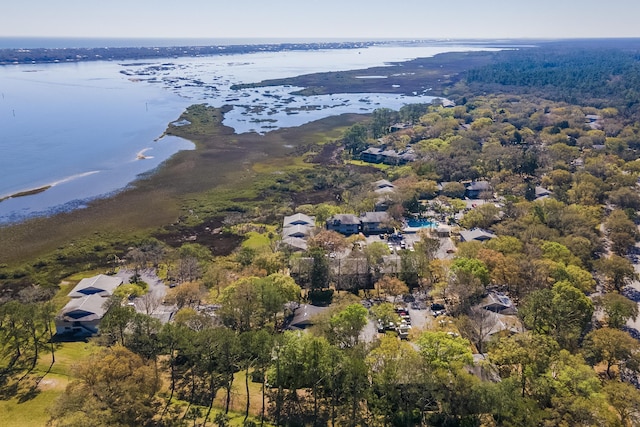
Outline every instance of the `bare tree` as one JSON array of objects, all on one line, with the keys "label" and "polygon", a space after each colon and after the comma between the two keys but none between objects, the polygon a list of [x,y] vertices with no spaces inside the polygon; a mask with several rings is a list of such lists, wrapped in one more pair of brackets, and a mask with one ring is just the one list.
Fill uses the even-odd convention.
[{"label": "bare tree", "polygon": [[140,304],[144,311],[147,315],[151,316],[162,303],[162,298],[157,296],[150,292],[147,293],[140,298]]}]

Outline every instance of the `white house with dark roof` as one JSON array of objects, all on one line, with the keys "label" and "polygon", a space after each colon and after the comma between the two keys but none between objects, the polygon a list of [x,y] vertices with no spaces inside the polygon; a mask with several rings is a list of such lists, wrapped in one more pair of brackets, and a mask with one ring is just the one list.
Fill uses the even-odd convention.
[{"label": "white house with dark roof", "polygon": [[294,226],[285,227],[283,230],[283,238],[291,237],[300,238],[304,238],[308,237],[311,233],[314,228],[306,225],[292,225]]},{"label": "white house with dark roof", "polygon": [[96,334],[101,320],[106,312],[105,302],[123,282],[122,278],[118,277],[102,275],[98,275],[93,277],[82,279],[71,291],[68,295],[71,299],[61,311],[55,319],[56,333],[62,335],[75,335],[84,336]]},{"label": "white house with dark roof", "polygon": [[[283,240],[292,238],[299,239],[305,239],[311,235],[315,227],[315,218],[301,213],[296,213],[296,214],[284,217],[282,234]],[[293,243],[296,248],[300,247],[300,241],[289,241],[289,243]]]},{"label": "white house with dark roof", "polygon": [[290,216],[285,216],[283,222],[283,228],[296,225],[302,225],[306,226],[315,227],[315,218],[306,215],[301,213],[297,213]]},{"label": "white house with dark roof", "polygon": [[97,294],[103,297],[107,297],[113,294],[114,290],[123,282],[122,278],[100,274],[90,278],[83,278],[71,291],[68,296],[72,298],[80,298],[86,296]]}]

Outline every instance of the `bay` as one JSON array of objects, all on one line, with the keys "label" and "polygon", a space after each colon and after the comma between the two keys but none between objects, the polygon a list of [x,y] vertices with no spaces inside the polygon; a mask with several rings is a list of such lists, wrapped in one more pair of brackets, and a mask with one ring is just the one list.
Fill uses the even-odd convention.
[{"label": "bay", "polygon": [[[151,171],[179,150],[193,149],[193,144],[175,137],[160,137],[168,124],[176,120],[188,105],[204,102],[216,107],[232,104],[233,110],[226,114],[224,124],[233,127],[236,132],[266,132],[283,127],[296,126],[329,116],[348,112],[365,113],[381,107],[397,109],[408,103],[429,102],[434,98],[425,93],[406,96],[391,94],[337,94],[309,97],[293,96],[294,87],[270,87],[235,90],[231,88],[234,84],[258,82],[267,79],[290,77],[315,72],[359,69],[452,51],[487,50],[483,47],[464,45],[385,45],[359,49],[274,52],[130,62],[90,62],[5,66],[0,69],[0,200],[0,224],[15,222],[31,217],[84,207],[90,199],[107,196],[123,189],[141,174]],[[5,197],[36,189],[44,190],[19,197]]]}]

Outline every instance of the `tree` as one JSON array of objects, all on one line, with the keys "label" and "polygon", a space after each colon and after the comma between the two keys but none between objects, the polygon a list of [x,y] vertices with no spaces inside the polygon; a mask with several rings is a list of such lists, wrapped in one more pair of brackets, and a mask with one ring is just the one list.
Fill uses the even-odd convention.
[{"label": "tree", "polygon": [[474,307],[470,309],[469,314],[460,316],[456,320],[456,324],[461,334],[476,346],[478,353],[483,353],[485,349],[485,345],[484,344],[488,339],[495,326],[498,324],[499,320],[495,313],[480,307]]},{"label": "tree", "polygon": [[490,227],[499,220],[500,209],[493,204],[489,203],[486,203],[470,211],[464,215],[460,223],[464,227],[469,229],[474,228],[481,228],[486,229]]},{"label": "tree", "polygon": [[610,289],[614,289],[618,292],[621,292],[623,287],[631,280],[633,280],[636,276],[634,268],[630,261],[620,256],[614,254],[607,258],[602,258],[595,261],[594,264],[595,270],[604,275],[607,280],[607,284]]},{"label": "tree", "polygon": [[458,199],[463,198],[465,194],[466,190],[463,184],[456,182],[447,182],[442,186],[441,194],[447,197]]},{"label": "tree", "polygon": [[378,291],[379,295],[381,293],[393,297],[395,301],[395,299],[397,296],[408,293],[409,290],[407,286],[402,280],[386,275],[384,275],[380,280],[376,282],[375,287]]},{"label": "tree", "polygon": [[379,345],[369,352],[365,358],[371,377],[371,393],[367,402],[369,409],[376,415],[384,417],[387,423],[396,423],[404,419],[403,425],[411,425],[410,420],[416,418],[416,413],[421,414],[426,406],[425,402],[429,397],[425,390],[429,385],[419,377],[421,361],[418,352],[407,342],[398,340],[392,336],[386,335],[381,338]]},{"label": "tree", "polygon": [[590,299],[579,290],[566,281],[556,282],[550,290],[544,289],[532,292],[525,300],[520,309],[519,314],[526,326],[538,333],[548,334],[555,338],[559,344],[566,348],[573,348],[577,345],[577,341],[591,319],[593,312],[593,305]]},{"label": "tree", "polygon": [[323,250],[317,248],[309,251],[310,256],[313,260],[313,262],[310,274],[310,283],[312,289],[323,289],[328,286],[329,278],[329,265],[326,254]]},{"label": "tree", "polygon": [[105,303],[107,310],[100,323],[100,331],[102,336],[109,337],[112,342],[119,342],[123,347],[125,344],[125,332],[130,325],[134,318],[136,313],[134,308],[128,305],[124,306],[122,304],[122,300],[114,295],[108,300]]},{"label": "tree", "polygon": [[620,421],[623,426],[636,425],[640,424],[640,393],[632,384],[615,381],[610,381],[605,384],[603,389],[608,401],[620,417]]},{"label": "tree", "polygon": [[533,395],[533,383],[547,371],[552,361],[559,354],[559,346],[553,339],[547,336],[528,332],[502,338],[489,348],[489,360],[498,367],[501,378],[515,378],[520,385],[521,397]]},{"label": "tree", "polygon": [[178,309],[185,307],[193,307],[198,306],[206,294],[204,287],[200,282],[185,282],[169,290],[165,299],[166,302],[175,303]]},{"label": "tree", "polygon": [[155,414],[155,396],[160,386],[160,382],[153,368],[140,357],[123,347],[117,345],[92,356],[77,367],[77,380],[70,382],[63,395],[59,398],[51,409],[52,419],[65,425],[102,425],[145,426],[152,425],[152,420]]},{"label": "tree", "polygon": [[601,328],[590,333],[585,337],[584,348],[584,352],[587,360],[594,364],[604,362],[606,365],[606,372],[608,377],[612,380],[613,374],[610,369],[617,365],[619,369],[625,367],[635,371],[638,370],[640,359],[640,344],[626,332],[620,330],[607,328]]},{"label": "tree", "polygon": [[372,316],[374,320],[378,322],[382,325],[386,326],[390,324],[396,324],[400,322],[400,316],[396,313],[394,305],[390,303],[386,302],[385,303],[377,304],[371,307],[370,311]]},{"label": "tree", "polygon": [[329,341],[341,348],[347,348],[354,347],[359,341],[359,336],[367,321],[368,312],[361,304],[351,304],[338,313],[332,316],[329,322]]},{"label": "tree", "polygon": [[416,342],[420,350],[420,354],[427,366],[432,369],[439,369],[454,370],[459,369],[466,365],[471,365],[473,361],[470,342],[466,339],[443,332],[437,332],[425,331],[420,336]]},{"label": "tree", "polygon": [[326,252],[339,252],[344,250],[347,246],[346,238],[341,234],[332,230],[323,230],[308,239],[308,245],[310,249],[320,249]]},{"label": "tree", "polygon": [[608,293],[600,297],[598,301],[605,313],[607,325],[611,328],[621,329],[629,319],[633,319],[635,321],[638,315],[638,304],[624,296],[617,293]]},{"label": "tree", "polygon": [[611,244],[611,250],[618,255],[623,256],[627,253],[629,248],[635,244],[639,236],[637,227],[627,216],[622,210],[614,210],[605,221],[604,226]]},{"label": "tree", "polygon": [[343,136],[343,142],[347,151],[353,155],[358,154],[366,148],[367,136],[368,131],[366,127],[362,124],[359,123],[354,125],[347,129]]}]

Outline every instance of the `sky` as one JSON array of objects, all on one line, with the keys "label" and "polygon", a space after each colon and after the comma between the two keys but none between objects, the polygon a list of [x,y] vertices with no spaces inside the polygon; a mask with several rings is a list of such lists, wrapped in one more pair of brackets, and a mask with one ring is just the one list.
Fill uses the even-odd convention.
[{"label": "sky", "polygon": [[345,38],[349,39],[382,38],[436,39],[457,38],[559,38],[640,37],[640,26],[636,23],[640,14],[640,0],[436,0],[180,0],[6,0],[0,9],[1,16],[0,37],[186,38]]}]

